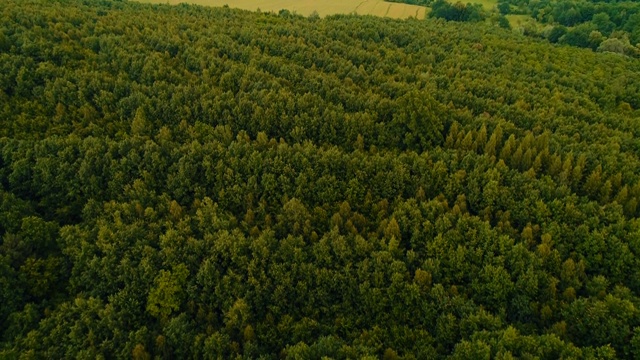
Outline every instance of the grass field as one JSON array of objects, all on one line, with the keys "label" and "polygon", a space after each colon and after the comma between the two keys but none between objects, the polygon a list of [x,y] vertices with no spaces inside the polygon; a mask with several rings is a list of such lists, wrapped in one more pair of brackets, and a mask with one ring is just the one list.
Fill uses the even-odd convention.
[{"label": "grass field", "polygon": [[307,17],[315,11],[321,16],[337,14],[346,14],[355,13],[361,15],[371,15],[401,19],[412,17],[423,19],[427,12],[427,8],[420,6],[406,4],[386,2],[382,0],[324,0],[320,1],[306,0],[191,0],[135,0],[144,3],[154,3],[171,4],[188,3],[207,6],[219,6],[228,5],[231,7],[254,11],[256,10],[277,12],[282,9],[285,9]]},{"label": "grass field", "polygon": [[533,20],[530,15],[513,15],[509,14],[511,15],[505,15],[508,20],[512,28],[517,28],[521,26],[525,23],[527,22],[531,22]]},{"label": "grass field", "polygon": [[496,0],[472,0],[471,3],[477,3],[482,5],[485,10],[491,10],[497,6],[498,1]]}]

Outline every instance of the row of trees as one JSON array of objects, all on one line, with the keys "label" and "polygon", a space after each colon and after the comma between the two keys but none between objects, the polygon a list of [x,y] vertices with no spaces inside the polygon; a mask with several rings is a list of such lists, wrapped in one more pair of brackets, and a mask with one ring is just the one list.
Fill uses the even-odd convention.
[{"label": "row of trees", "polygon": [[431,5],[432,9],[429,13],[429,17],[442,18],[449,21],[468,22],[477,22],[481,21],[486,17],[479,4],[464,4],[459,2],[452,4],[444,0],[437,0]]},{"label": "row of trees", "polygon": [[398,21],[357,16],[311,17],[186,6],[147,5],[117,1],[82,1],[6,0],[1,11],[0,47],[0,335],[0,357],[87,358],[381,358],[390,359],[527,357],[554,358],[632,358],[640,356],[640,205],[640,136],[636,121],[640,113],[640,65],[631,59],[572,48],[560,48],[510,33],[484,23],[454,25],[437,19]]}]

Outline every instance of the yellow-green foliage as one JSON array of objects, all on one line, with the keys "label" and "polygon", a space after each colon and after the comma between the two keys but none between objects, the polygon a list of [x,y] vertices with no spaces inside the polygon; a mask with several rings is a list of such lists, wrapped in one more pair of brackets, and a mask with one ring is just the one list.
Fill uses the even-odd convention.
[{"label": "yellow-green foliage", "polygon": [[637,358],[640,354],[640,126],[640,62],[622,56],[548,44],[484,22],[470,23],[344,15],[311,17],[188,5],[153,5],[109,0],[0,0],[0,359],[330,359],[548,359]]}]

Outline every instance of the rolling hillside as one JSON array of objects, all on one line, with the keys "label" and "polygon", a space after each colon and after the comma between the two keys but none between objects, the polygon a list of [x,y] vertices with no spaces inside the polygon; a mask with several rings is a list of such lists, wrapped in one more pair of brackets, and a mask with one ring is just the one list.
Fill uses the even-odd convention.
[{"label": "rolling hillside", "polygon": [[306,17],[287,12],[271,13],[189,5],[155,5],[109,0],[4,0],[0,9],[0,333],[1,359],[38,358],[351,359],[638,358],[640,347],[640,61],[622,56],[550,44],[487,24],[345,15]]}]

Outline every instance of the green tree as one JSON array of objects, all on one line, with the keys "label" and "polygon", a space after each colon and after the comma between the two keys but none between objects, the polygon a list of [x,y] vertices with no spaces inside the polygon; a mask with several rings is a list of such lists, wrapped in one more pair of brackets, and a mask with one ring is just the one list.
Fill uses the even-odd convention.
[{"label": "green tree", "polygon": [[153,316],[158,318],[163,321],[166,321],[172,313],[179,310],[184,299],[184,285],[188,276],[189,272],[185,265],[179,264],[170,271],[166,270],[161,270],[154,282],[154,286],[149,293],[147,303],[147,311]]},{"label": "green tree", "polygon": [[392,125],[400,140],[403,145],[410,149],[425,150],[441,144],[443,140],[442,132],[445,127],[445,120],[441,116],[445,111],[442,105],[426,93],[414,91],[406,94],[398,99],[396,103],[398,110],[393,116]]}]

